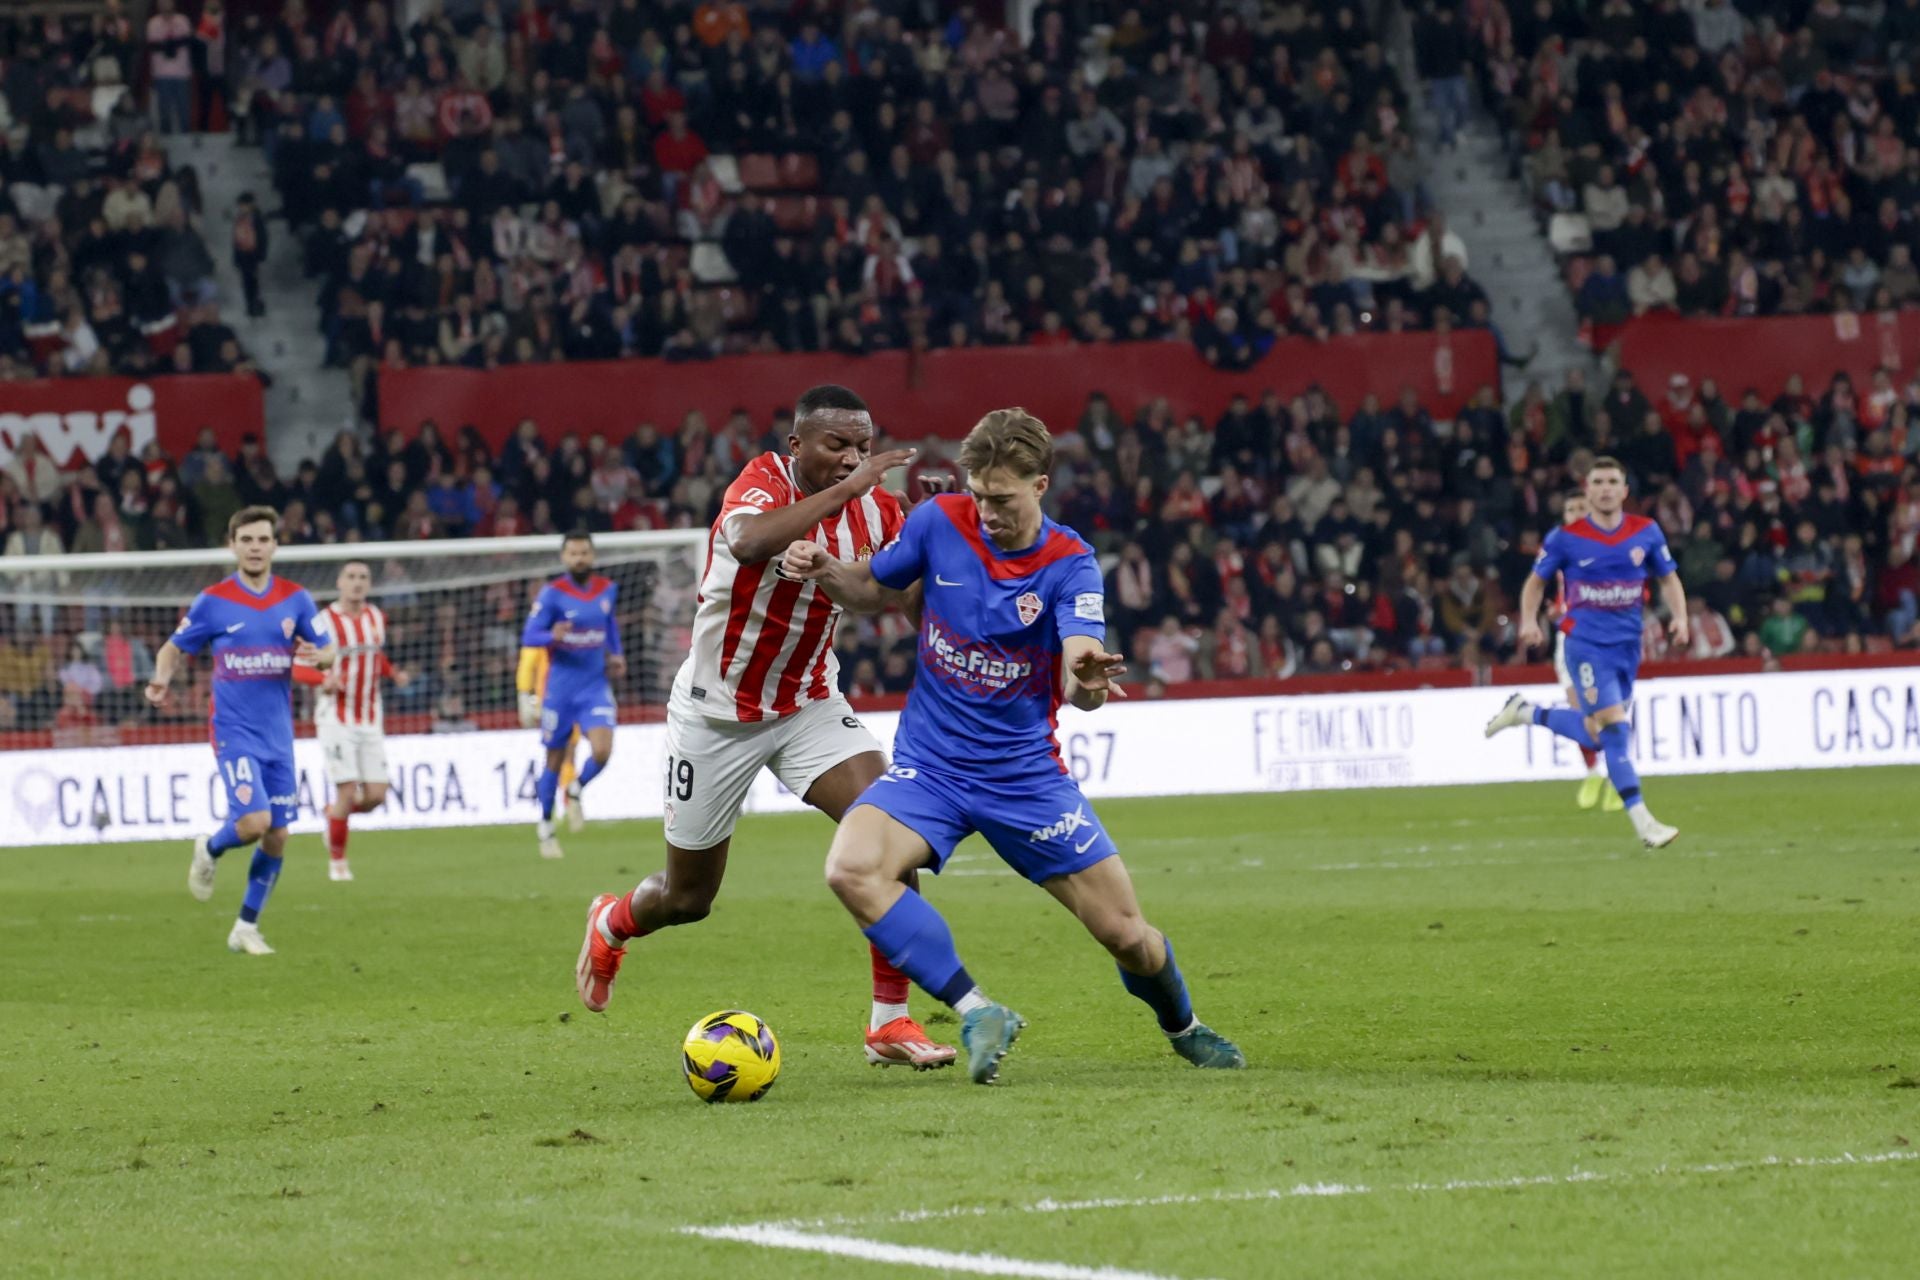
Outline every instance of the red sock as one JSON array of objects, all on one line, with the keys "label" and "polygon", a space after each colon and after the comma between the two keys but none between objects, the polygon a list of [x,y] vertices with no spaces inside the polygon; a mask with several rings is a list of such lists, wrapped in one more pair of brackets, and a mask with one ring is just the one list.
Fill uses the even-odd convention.
[{"label": "red sock", "polygon": [[870,945],[872,968],[873,1002],[881,1004],[907,1004],[909,997],[909,978],[896,968],[878,948]]},{"label": "red sock", "polygon": [[1596,752],[1590,749],[1582,747],[1580,750],[1581,755],[1586,766],[1590,771],[1594,768],[1598,760],[1598,756]]},{"label": "red sock", "polygon": [[631,894],[619,896],[607,913],[606,922],[609,929],[620,941],[646,936],[648,931],[638,927],[633,917],[630,902]]},{"label": "red sock", "polygon": [[327,846],[330,858],[340,860],[345,859],[348,839],[349,821],[346,817],[335,817],[329,816],[327,822]]}]

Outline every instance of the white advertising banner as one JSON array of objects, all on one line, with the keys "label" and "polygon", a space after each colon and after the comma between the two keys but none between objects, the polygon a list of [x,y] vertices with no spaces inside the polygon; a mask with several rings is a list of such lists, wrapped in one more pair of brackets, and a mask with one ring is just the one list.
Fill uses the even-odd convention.
[{"label": "white advertising banner", "polygon": [[[1504,782],[1571,778],[1580,768],[1575,748],[1540,729],[1513,730],[1488,741],[1481,732],[1507,691],[1479,688],[1379,693],[1115,703],[1097,713],[1063,712],[1059,745],[1069,768],[1093,798]],[[1647,680],[1637,687],[1633,745],[1640,770],[1648,775],[1881,765],[1920,765],[1920,667]],[[184,838],[212,830],[224,817],[224,794],[206,745],[0,753],[0,846]],[[387,741],[392,789],[384,809],[354,819],[358,829],[531,823],[539,753],[531,731],[399,736]],[[588,812],[596,819],[649,819],[662,814],[663,725],[622,725],[609,771],[587,793]],[[301,832],[317,832],[330,793],[316,741],[296,744]],[[750,813],[799,809],[801,803],[764,772],[748,799]],[[863,717],[884,744],[890,743],[897,716],[883,712]],[[1536,700],[1559,706],[1559,690],[1543,686],[1526,691]]]}]

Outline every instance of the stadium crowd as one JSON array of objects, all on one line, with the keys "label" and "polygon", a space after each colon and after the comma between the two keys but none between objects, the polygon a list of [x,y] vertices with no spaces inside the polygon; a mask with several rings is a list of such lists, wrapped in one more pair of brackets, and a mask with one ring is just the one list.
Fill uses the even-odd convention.
[{"label": "stadium crowd", "polygon": [[60,22],[23,17],[0,23],[0,298],[0,382],[53,374],[79,376],[110,372],[143,377],[178,372],[257,372],[236,332],[221,316],[212,254],[202,234],[201,193],[195,169],[175,164],[132,84],[146,57],[158,68],[184,55],[142,42],[128,19],[117,11]]},{"label": "stadium crowd", "polygon": [[1920,52],[1920,4],[1907,0],[1858,5],[1829,0],[1787,4],[1760,0],[1663,0],[1577,5],[1558,0],[1489,0],[1464,6],[1479,83],[1544,215],[1560,215],[1570,254],[1568,276],[1583,317],[1601,326],[1660,309],[1691,315],[1756,316],[1912,306],[1919,300],[1920,98],[1913,61]]},{"label": "stadium crowd", "polygon": [[[1600,452],[1626,463],[1639,508],[1666,528],[1694,607],[1692,647],[1670,654],[1660,628],[1648,625],[1645,654],[1656,661],[1920,646],[1920,459],[1862,447],[1857,402],[1841,385],[1816,398],[1793,388],[1771,403],[1728,404],[1711,384],[1674,386],[1653,406],[1623,370],[1595,388],[1575,373],[1551,398],[1537,389],[1508,410],[1488,387],[1451,421],[1436,422],[1416,397],[1339,407],[1321,392],[1237,400],[1215,422],[1176,414],[1165,398],[1124,406],[1095,391],[1077,423],[1062,423],[1050,511],[1102,553],[1112,629],[1154,683],[1485,664],[1514,657],[1516,592],[1577,478]],[[256,501],[280,507],[289,544],[705,526],[739,467],[761,450],[784,447],[789,420],[755,421],[742,410],[713,427],[696,411],[677,424],[640,424],[623,440],[567,435],[551,448],[531,420],[498,452],[467,427],[447,438],[434,423],[387,433],[370,446],[346,430],[324,456],[281,478],[256,439],[228,458],[208,434],[182,459],[167,458],[156,444],[135,458],[123,437],[95,464],[67,474],[30,449],[0,470],[1,576],[33,578],[22,558],[59,552],[217,545],[230,512]],[[104,672],[100,635],[111,612],[18,605],[0,620],[0,697],[30,721],[59,710],[61,672],[77,630]],[[901,692],[911,677],[911,631],[897,620],[867,621],[841,632],[848,686],[859,693]],[[497,655],[485,670],[468,662],[458,692],[476,711],[512,705],[511,663]],[[958,473],[934,440],[899,482],[911,498]],[[460,654],[432,639],[449,620],[421,618],[420,653],[460,668]],[[515,617],[520,604],[486,597],[481,614]],[[149,616],[148,653],[172,621],[162,610]],[[655,625],[666,625],[666,605],[636,598]]]},{"label": "stadium crowd", "polygon": [[[436,3],[404,31],[378,0],[310,16],[299,0],[230,20],[209,0],[192,23],[159,0],[144,49],[112,12],[90,23],[2,27],[5,99],[29,140],[0,154],[0,373],[248,367],[213,304],[191,170],[175,169],[133,94],[119,94],[84,158],[48,103],[78,104],[110,66],[143,72],[161,129],[228,121],[270,155],[282,208],[319,288],[320,324],[367,406],[383,367],[642,355],[698,360],[734,351],[1177,338],[1229,368],[1254,364],[1272,335],[1488,322],[1458,238],[1424,204],[1400,83],[1357,7],[1276,3],[1178,7],[1042,4],[1025,48],[966,5],[878,4],[843,22],[832,4]],[[1667,529],[1696,610],[1690,651],[1674,655],[1649,627],[1649,658],[1697,658],[1919,645],[1920,385],[1790,387],[1772,403],[1680,378],[1650,399],[1623,370],[1502,401],[1491,386],[1448,422],[1417,402],[1335,404],[1322,392],[1237,402],[1213,422],[1094,393],[1064,435],[1050,510],[1102,552],[1114,631],[1151,683],[1487,663],[1513,656],[1517,587],[1587,460],[1608,453],[1627,463],[1639,507]],[[240,504],[278,505],[290,543],[702,526],[745,459],[785,441],[786,422],[692,414],[605,440],[524,427],[498,452],[458,423],[341,437],[286,476],[256,439],[228,457],[209,432],[184,458],[119,441],[91,466],[62,471],[29,438],[0,473],[1,573],[33,554],[213,545]],[[1581,22],[1544,0],[1519,17],[1494,3],[1423,18],[1417,51],[1446,142],[1463,119],[1469,65],[1512,120],[1545,209],[1572,211],[1567,193],[1627,184],[1627,252],[1645,225],[1684,271],[1737,262],[1763,202],[1674,204],[1660,174],[1677,154],[1682,195],[1732,172],[1749,139],[1804,112],[1741,70],[1771,39],[1715,44],[1714,75],[1742,74],[1736,122],[1689,89],[1702,115],[1645,113],[1658,137],[1620,119],[1620,85],[1662,101],[1660,69],[1692,64],[1691,43],[1628,29],[1616,0]],[[0,729],[134,716],[130,690],[172,618],[24,605],[0,613]],[[509,662],[459,663],[437,613],[415,619],[411,654],[475,712],[511,706]],[[910,632],[884,621],[844,629],[846,681],[857,692],[898,692],[910,677]],[[255,312],[266,215],[245,208],[231,246]],[[1657,17],[1726,28],[1725,0],[1692,15],[1666,1]],[[1857,172],[1857,154],[1820,196],[1828,222]],[[1555,73],[1547,94],[1500,67]],[[1905,48],[1860,32],[1852,52]],[[79,309],[55,345],[43,325]],[[953,472],[935,452],[915,472]]]}]

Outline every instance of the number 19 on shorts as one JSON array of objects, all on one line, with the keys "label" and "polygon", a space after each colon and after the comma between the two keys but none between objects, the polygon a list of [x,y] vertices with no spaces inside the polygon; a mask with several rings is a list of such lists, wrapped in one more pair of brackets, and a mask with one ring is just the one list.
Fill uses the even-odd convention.
[{"label": "number 19 on shorts", "polygon": [[667,799],[690,800],[693,794],[694,778],[694,766],[690,760],[668,754],[666,758],[666,784],[665,791]]}]

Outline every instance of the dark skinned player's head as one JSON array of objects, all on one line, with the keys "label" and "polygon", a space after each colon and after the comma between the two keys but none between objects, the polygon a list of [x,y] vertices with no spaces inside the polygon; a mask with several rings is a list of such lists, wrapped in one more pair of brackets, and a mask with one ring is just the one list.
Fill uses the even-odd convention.
[{"label": "dark skinned player's head", "polygon": [[852,474],[871,454],[874,431],[871,415],[864,400],[852,390],[835,384],[822,384],[806,390],[795,404],[793,429],[787,441],[804,492],[815,493],[830,487]]}]

